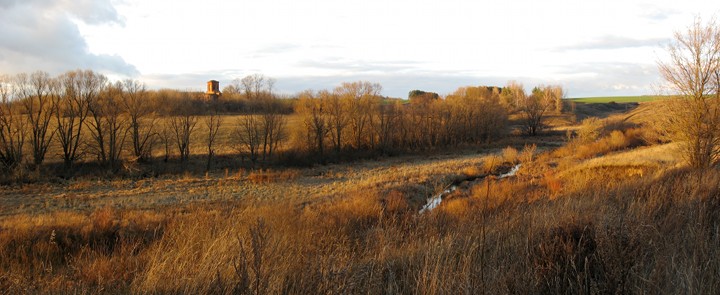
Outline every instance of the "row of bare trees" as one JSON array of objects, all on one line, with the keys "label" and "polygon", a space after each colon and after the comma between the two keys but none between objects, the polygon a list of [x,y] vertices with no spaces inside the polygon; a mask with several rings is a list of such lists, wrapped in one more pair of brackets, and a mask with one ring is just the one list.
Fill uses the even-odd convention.
[{"label": "row of bare trees", "polygon": [[[56,145],[65,167],[70,168],[81,158],[89,155],[95,157],[97,162],[114,170],[118,168],[125,154],[132,160],[144,161],[150,158],[153,147],[161,138],[158,128],[158,116],[148,92],[140,81],[128,80],[110,83],[104,75],[88,70],[75,70],[53,77],[44,72],[0,77],[0,160],[5,171],[14,170],[23,163],[27,151],[30,165],[37,169],[44,163],[51,146]],[[185,105],[174,105],[176,115],[170,120],[181,156],[187,158],[188,152],[186,135],[190,132],[188,125],[194,125],[194,120],[184,111],[192,108]]]},{"label": "row of bare trees", "polygon": [[525,134],[535,136],[545,128],[544,120],[549,112],[554,111],[560,114],[563,110],[563,99],[565,99],[565,92],[561,86],[553,85],[542,85],[534,87],[529,95],[525,93],[523,86],[516,82],[510,82],[507,86],[502,89],[501,94],[502,100],[508,109],[519,113],[521,117],[523,130]]},{"label": "row of bare trees", "polygon": [[[2,77],[0,84],[0,161],[4,169],[9,171],[26,162],[36,169],[42,165],[49,150],[56,149],[66,168],[70,168],[80,159],[89,156],[96,162],[116,171],[124,161],[148,161],[158,145],[164,146],[165,162],[174,149],[183,163],[191,157],[191,142],[200,128],[206,150],[208,170],[221,144],[232,148],[248,158],[253,165],[273,158],[288,139],[295,139],[291,148],[324,156],[330,151],[334,153],[364,151],[389,152],[443,147],[485,142],[501,137],[506,132],[509,113],[519,112],[528,118],[528,128],[533,135],[541,129],[543,113],[553,108],[551,102],[563,95],[560,87],[538,87],[527,97],[521,85],[513,83],[504,88],[492,87],[463,87],[443,98],[436,94],[416,92],[409,102],[385,100],[381,95],[382,88],[378,83],[362,82],[344,83],[332,90],[306,91],[299,94],[294,108],[300,123],[290,127],[282,106],[272,93],[273,80],[260,75],[249,76],[230,86],[253,99],[255,108],[229,122],[221,114],[220,102],[203,102],[194,93],[169,90],[148,91],[141,82],[134,80],[111,82],[104,76],[89,70],[76,70],[55,77],[43,72]],[[226,136],[219,135],[225,130]]]},{"label": "row of bare trees", "polygon": [[444,99],[413,99],[408,105],[400,102],[384,103],[380,95],[381,85],[367,82],[344,83],[332,91],[323,90],[318,92],[306,91],[301,94],[296,106],[296,112],[300,115],[302,127],[299,131],[299,145],[322,155],[331,149],[337,152],[345,150],[377,150],[381,151],[434,148],[467,143],[478,143],[500,137],[505,131],[507,119],[507,109],[501,104],[499,93],[487,92],[485,87],[463,87]]}]

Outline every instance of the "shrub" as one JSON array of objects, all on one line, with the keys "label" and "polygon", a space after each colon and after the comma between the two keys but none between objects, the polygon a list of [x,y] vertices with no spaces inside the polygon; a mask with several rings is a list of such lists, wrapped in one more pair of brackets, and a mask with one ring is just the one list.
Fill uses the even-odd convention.
[{"label": "shrub", "polygon": [[513,163],[513,164],[517,162],[518,160],[518,150],[514,148],[509,146],[504,149],[503,148],[502,154],[503,160],[504,162]]}]

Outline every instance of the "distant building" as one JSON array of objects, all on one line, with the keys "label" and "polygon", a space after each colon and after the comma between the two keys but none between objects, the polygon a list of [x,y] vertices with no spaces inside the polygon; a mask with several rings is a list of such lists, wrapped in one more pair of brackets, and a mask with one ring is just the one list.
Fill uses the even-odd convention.
[{"label": "distant building", "polygon": [[205,96],[206,100],[213,101],[218,99],[221,95],[222,94],[219,89],[219,81],[213,80],[211,80],[207,82],[207,90],[205,94]]}]

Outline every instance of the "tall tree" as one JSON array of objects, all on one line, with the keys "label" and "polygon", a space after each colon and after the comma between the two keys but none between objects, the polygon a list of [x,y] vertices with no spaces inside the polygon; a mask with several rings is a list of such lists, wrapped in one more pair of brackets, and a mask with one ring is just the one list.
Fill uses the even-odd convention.
[{"label": "tall tree", "polygon": [[190,146],[193,133],[198,121],[198,116],[194,115],[192,97],[185,93],[186,98],[176,105],[175,115],[170,118],[170,125],[174,141],[179,153],[181,162],[186,162],[190,156]]},{"label": "tall tree", "polygon": [[58,139],[62,149],[63,160],[66,168],[70,168],[80,155],[79,148],[81,146],[83,134],[82,130],[85,121],[89,113],[89,105],[91,101],[96,99],[107,80],[105,76],[94,72],[90,70],[78,70],[67,72],[59,77],[59,81],[63,91],[62,95],[55,110],[55,115]]},{"label": "tall tree", "polygon": [[38,71],[30,75],[24,74],[18,74],[15,79],[15,85],[18,97],[21,101],[24,111],[27,115],[27,119],[30,130],[30,144],[32,151],[33,164],[37,170],[44,161],[51,142],[55,134],[56,130],[50,128],[50,123],[57,107],[57,101],[61,95],[59,83],[56,79],[51,78],[48,73]]},{"label": "tall tree", "polygon": [[140,161],[145,161],[150,158],[152,151],[152,147],[156,140],[157,135],[155,131],[158,118],[152,108],[149,97],[144,84],[139,81],[129,79],[122,82],[122,107],[129,117],[129,125],[130,139],[132,146],[132,153],[135,158]]},{"label": "tall tree", "polygon": [[21,113],[19,112],[16,101],[16,87],[14,87],[12,79],[9,76],[3,75],[0,78],[0,164],[5,169],[10,171],[20,166],[23,160],[23,149],[27,135],[25,122]]},{"label": "tall tree", "polygon": [[312,91],[304,91],[300,96],[298,103],[296,105],[296,113],[298,113],[303,126],[303,133],[309,144],[321,157],[324,155],[325,145],[325,139],[329,132],[327,120],[325,113],[325,102],[322,100],[314,98]]},{"label": "tall tree", "polygon": [[121,82],[112,84],[108,84],[99,95],[92,97],[88,103],[89,115],[90,120],[86,120],[93,142],[90,146],[99,162],[114,171],[118,170],[121,159],[121,155],[128,130],[127,118],[124,116],[122,106],[123,86]]},{"label": "tall tree", "polygon": [[372,113],[380,103],[380,94],[382,87],[377,83],[372,83],[365,81],[348,83],[343,83],[334,91],[343,99],[348,101],[350,118],[349,123],[350,130],[353,141],[353,147],[357,149],[372,145],[370,128],[372,123],[373,114]]},{"label": "tall tree", "polygon": [[215,152],[217,140],[217,136],[221,125],[222,125],[222,117],[220,116],[216,102],[211,102],[211,107],[209,115],[206,116],[204,120],[205,126],[207,130],[206,142],[207,152],[207,156],[206,171],[209,171],[211,168],[213,157],[215,156]]},{"label": "tall tree", "polygon": [[678,99],[673,100],[666,112],[666,128],[674,139],[680,142],[687,160],[691,166],[700,169],[711,167],[717,163],[720,157],[720,76],[720,29],[714,19],[705,24],[698,18],[684,31],[679,31],[675,33],[673,42],[667,47],[668,59],[658,62],[660,73],[667,82],[672,93],[678,95]]}]

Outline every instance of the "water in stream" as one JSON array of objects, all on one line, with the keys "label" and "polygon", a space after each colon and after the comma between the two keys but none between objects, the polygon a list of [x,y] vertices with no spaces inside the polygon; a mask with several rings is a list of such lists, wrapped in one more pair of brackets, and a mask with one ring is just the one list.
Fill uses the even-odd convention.
[{"label": "water in stream", "polygon": [[[459,187],[456,185],[452,185],[441,193],[428,199],[426,205],[423,206],[419,212],[421,214],[426,211],[430,211],[434,209],[440,205],[442,201],[443,197],[455,191]],[[520,168],[521,164],[516,164],[509,172],[498,175],[498,179],[501,179],[514,176]]]}]

